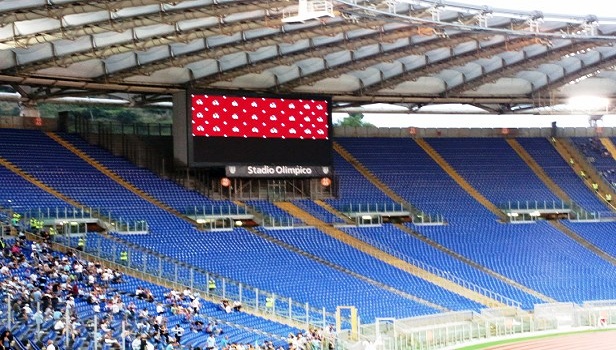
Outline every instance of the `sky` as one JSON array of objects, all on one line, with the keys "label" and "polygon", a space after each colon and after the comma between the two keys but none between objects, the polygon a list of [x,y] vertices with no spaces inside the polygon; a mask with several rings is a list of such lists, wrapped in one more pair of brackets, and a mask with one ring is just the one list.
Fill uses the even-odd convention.
[{"label": "sky", "polygon": [[[363,113],[365,122],[370,123],[378,127],[407,127],[430,128],[513,128],[536,127],[547,128],[551,127],[552,122],[556,122],[558,127],[589,127],[589,117],[585,115],[493,115],[482,114],[480,115],[464,114],[417,114]],[[616,115],[605,115],[602,120],[597,122],[597,126],[610,127],[616,127]],[[335,123],[348,115],[345,113],[333,113],[333,122]]]}]

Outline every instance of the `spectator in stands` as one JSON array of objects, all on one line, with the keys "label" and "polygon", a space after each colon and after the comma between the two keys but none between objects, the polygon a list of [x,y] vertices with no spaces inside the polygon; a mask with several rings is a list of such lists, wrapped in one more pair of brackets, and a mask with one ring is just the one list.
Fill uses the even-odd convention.
[{"label": "spectator in stands", "polygon": [[176,339],[176,341],[169,342],[165,348],[165,350],[171,350],[175,349],[179,347],[179,343]]},{"label": "spectator in stands", "polygon": [[222,300],[221,301],[221,306],[220,304],[221,309],[225,311],[226,313],[230,313],[232,312],[232,308],[230,303],[229,300],[225,299],[224,299]]},{"label": "spectator in stands", "polygon": [[190,307],[192,308],[193,312],[195,315],[199,314],[200,306],[200,302],[199,298],[193,298],[190,303]]},{"label": "spectator in stands", "polygon": [[117,339],[114,338],[111,332],[106,332],[103,338],[105,344],[115,349],[120,349],[121,347]]},{"label": "spectator in stands", "polygon": [[210,334],[207,339],[206,341],[205,348],[207,350],[213,350],[216,346],[216,340],[213,334]]},{"label": "spectator in stands", "polygon": [[198,319],[196,319],[191,323],[190,328],[190,330],[195,333],[202,332],[203,330],[204,322]]},{"label": "spectator in stands", "polygon": [[237,300],[233,302],[233,310],[237,312],[241,311],[242,307],[242,303],[238,300]]},{"label": "spectator in stands", "polygon": [[182,337],[184,333],[184,329],[181,327],[179,323],[171,330],[171,331],[175,339],[175,341],[179,343],[181,341],[181,337]]},{"label": "spectator in stands", "polygon": [[63,320],[60,318],[55,322],[54,327],[53,326],[55,332],[59,335],[64,333],[65,327],[66,326]]},{"label": "spectator in stands", "polygon": [[1,340],[3,340],[2,341],[1,345],[5,348],[3,349],[10,349],[14,347],[14,337],[10,330],[7,330],[3,332]]},{"label": "spectator in stands", "polygon": [[56,350],[56,348],[54,344],[53,345],[53,340],[49,339],[47,342],[47,344],[45,350]]}]

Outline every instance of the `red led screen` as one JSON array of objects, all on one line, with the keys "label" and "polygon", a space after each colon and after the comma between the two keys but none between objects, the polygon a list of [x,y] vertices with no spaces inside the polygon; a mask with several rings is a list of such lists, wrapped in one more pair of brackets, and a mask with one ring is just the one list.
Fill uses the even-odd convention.
[{"label": "red led screen", "polygon": [[296,139],[329,140],[329,109],[328,100],[298,99],[200,94],[192,94],[191,98],[192,136],[219,137],[258,138],[275,139]]}]

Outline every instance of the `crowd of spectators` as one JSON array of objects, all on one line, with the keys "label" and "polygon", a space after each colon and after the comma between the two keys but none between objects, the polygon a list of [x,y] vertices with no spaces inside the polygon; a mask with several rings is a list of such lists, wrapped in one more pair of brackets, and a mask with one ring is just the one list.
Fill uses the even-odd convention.
[{"label": "crowd of spectators", "polygon": [[598,163],[606,164],[598,159],[611,158],[612,156],[606,147],[602,144],[600,139],[596,137],[592,137],[576,143],[588,161],[596,166],[599,174],[606,179],[613,189],[616,190],[616,167],[610,167],[600,166]]},{"label": "crowd of spectators", "polygon": [[[182,349],[181,341],[186,332],[202,333],[208,337],[199,348],[213,350],[284,350],[281,346],[276,346],[269,340],[262,343],[235,343],[230,341],[223,327],[215,320],[201,313],[202,300],[200,294],[188,288],[181,290],[171,290],[158,299],[146,286],[139,286],[132,292],[127,293],[116,287],[123,283],[124,277],[121,272],[77,257],[70,253],[62,254],[52,251],[48,235],[41,243],[27,241],[21,233],[18,237],[0,241],[3,258],[0,264],[0,285],[5,297],[10,296],[11,313],[14,321],[33,326],[44,331],[37,335],[40,347],[46,350],[56,350],[58,339],[69,339],[69,346],[80,340],[92,339],[91,334],[97,330],[94,340],[109,349],[120,349],[122,338],[126,341],[125,346],[134,350]],[[323,332],[312,331],[295,335],[288,339],[289,349],[317,349],[315,343],[323,341]],[[241,302],[222,300],[219,307],[227,313],[242,312]],[[91,307],[90,318],[79,317],[76,305],[86,303]],[[8,330],[1,341],[0,350],[9,349],[14,338]],[[180,321],[170,326],[168,320],[173,316],[180,316],[171,318]],[[147,307],[136,307],[139,300],[146,303]],[[181,324],[188,325],[186,330]]]}]

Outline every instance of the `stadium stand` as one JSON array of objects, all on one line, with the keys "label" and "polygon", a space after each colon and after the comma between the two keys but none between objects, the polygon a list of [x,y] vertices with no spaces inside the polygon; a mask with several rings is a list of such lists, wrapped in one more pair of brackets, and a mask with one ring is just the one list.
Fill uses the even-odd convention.
[{"label": "stadium stand", "polygon": [[[113,264],[173,282],[190,281],[196,289],[205,291],[200,305],[204,324],[217,323],[232,342],[263,345],[269,339],[275,347],[286,346],[288,333],[310,335],[310,331],[246,312],[226,312],[218,301],[242,295],[264,305],[275,296],[274,309],[289,309],[289,314],[309,314],[301,305],[323,311],[323,320],[311,313],[307,317],[324,326],[334,322],[331,312],[341,305],[357,306],[362,322],[370,323],[382,317],[401,319],[432,316],[442,312],[470,310],[480,314],[485,306],[412,274],[355,246],[333,237],[317,226],[311,227],[269,200],[249,200],[244,207],[228,200],[215,200],[159,177],[70,134],[57,134],[76,150],[71,150],[40,131],[0,129],[0,157],[21,169],[17,173],[1,166],[0,178],[12,186],[0,186],[0,206],[32,217],[47,210],[82,212],[74,203],[98,210],[109,217],[148,222],[148,233],[106,235],[93,231],[54,237],[55,242],[75,248],[84,240],[81,252],[104,258]],[[337,142],[389,188],[422,211],[444,214],[448,222],[431,225],[412,223],[357,226],[339,216],[355,204],[399,205],[336,153],[333,160],[339,182],[338,198],[325,200],[336,210],[332,211],[307,198],[292,202],[324,225],[333,226],[375,248],[417,266],[428,266],[446,275],[508,299],[529,311],[536,304],[555,302],[582,303],[590,299],[610,300],[616,287],[613,264],[593,252],[594,247],[614,256],[609,234],[614,230],[613,223],[564,221],[565,226],[588,242],[588,246],[544,220],[517,224],[498,222],[496,215],[477,201],[411,139],[365,138],[337,138]],[[491,201],[499,204],[509,201],[560,201],[503,139],[442,139],[426,140],[462,176]],[[586,210],[607,209],[583,184],[547,140],[530,138],[517,140],[557,185]],[[291,222],[297,227],[234,227],[224,231],[202,231],[184,215],[192,205],[212,209],[208,214],[257,212],[262,216]],[[81,323],[70,343],[52,330],[53,322],[43,321],[41,337],[29,338],[38,347],[50,340],[61,348],[91,348],[94,312],[86,297],[92,287],[82,280],[77,287],[85,293],[75,300],[74,311]],[[156,313],[156,302],[166,300],[172,289],[124,274],[121,283],[110,283],[106,298],[117,298],[124,304]],[[194,320],[178,307],[164,311],[169,325],[180,324],[186,331],[180,345],[189,347],[206,343],[204,332],[193,333]],[[37,324],[17,317],[11,330],[20,343]],[[103,320],[110,313],[111,338],[119,339],[122,317],[114,316],[113,308],[97,315]],[[123,313],[130,322],[123,325],[131,330],[127,345],[143,326]],[[69,203],[37,186],[39,181],[74,201]],[[151,292],[154,302],[135,297],[135,291],[142,288]],[[33,269],[11,267],[11,274],[26,278]],[[54,261],[73,261],[79,258],[54,251]],[[217,283],[216,293],[208,291],[210,279]],[[27,181],[24,174],[33,175],[34,181]],[[23,246],[29,257],[29,242]],[[106,342],[100,334],[101,347]]]}]

